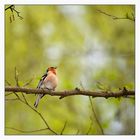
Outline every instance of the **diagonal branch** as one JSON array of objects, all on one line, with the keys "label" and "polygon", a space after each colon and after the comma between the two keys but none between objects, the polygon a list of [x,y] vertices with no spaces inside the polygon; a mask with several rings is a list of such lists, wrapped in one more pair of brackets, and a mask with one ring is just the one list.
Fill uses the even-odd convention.
[{"label": "diagonal branch", "polygon": [[31,109],[38,114],[47,127],[47,129],[51,131],[52,133],[57,134],[53,129],[51,129],[49,125],[41,113],[35,109],[28,103],[26,99],[24,99],[24,102],[22,99],[18,98],[20,101],[26,105]]},{"label": "diagonal branch", "polygon": [[87,135],[88,135],[92,127],[92,120],[89,127],[89,128],[86,134]]},{"label": "diagonal branch", "polygon": [[102,134],[104,135],[104,132],[101,124],[95,112],[95,110],[93,106],[92,99],[89,97],[90,102],[93,114],[100,129]]},{"label": "diagonal branch", "polygon": [[26,83],[22,86],[25,87],[29,85],[30,85],[34,78],[31,79]]},{"label": "diagonal branch", "polygon": [[47,90],[43,89],[44,90],[40,89],[26,88],[20,87],[16,87],[6,86],[5,89],[6,92],[13,92],[17,94],[19,93],[17,92],[22,92],[28,94],[45,94],[53,96],[60,96],[60,100],[61,99],[65,97],[79,95],[87,96],[96,97],[102,97],[106,98],[113,97],[117,98],[118,97],[122,97],[135,96],[135,91],[133,90],[127,90],[124,86],[124,88],[116,92],[106,91],[95,91],[81,90],[77,88],[75,90],[65,91],[53,91],[51,92]]},{"label": "diagonal branch", "polygon": [[60,135],[63,135],[63,133],[66,127],[67,121],[65,121],[65,123],[61,131]]},{"label": "diagonal branch", "polygon": [[8,6],[6,9],[5,7],[5,11],[9,9],[12,11],[12,10],[14,6],[15,5],[12,5]]},{"label": "diagonal branch", "polygon": [[[12,94],[16,94],[14,95],[18,98],[6,99],[6,101],[13,101],[17,100],[22,102],[22,103],[26,105],[31,109],[38,114],[47,127],[47,129],[51,131],[52,133],[57,134],[49,125],[41,113],[31,106],[28,102],[23,92],[21,92],[23,99],[20,98],[20,97],[16,92],[12,91],[14,93]],[[18,73],[15,67],[15,79],[17,87],[15,88],[20,88],[20,86],[18,80]],[[22,130],[21,131],[17,129],[18,132],[19,131],[22,132]],[[23,131],[25,134],[26,132],[27,131]],[[15,129],[16,130],[15,128],[12,129]],[[29,133],[28,131],[27,133]],[[7,94],[6,95],[7,97]]]},{"label": "diagonal branch", "polygon": [[14,98],[10,99],[4,99],[7,101],[15,101],[20,99],[17,98]]},{"label": "diagonal branch", "polygon": [[126,16],[120,17],[115,16],[107,13],[101,10],[97,9],[98,13],[99,11],[100,13],[110,17],[114,20],[119,20],[123,19],[128,20],[135,21],[135,17],[133,13],[131,13],[131,17],[127,12]]}]

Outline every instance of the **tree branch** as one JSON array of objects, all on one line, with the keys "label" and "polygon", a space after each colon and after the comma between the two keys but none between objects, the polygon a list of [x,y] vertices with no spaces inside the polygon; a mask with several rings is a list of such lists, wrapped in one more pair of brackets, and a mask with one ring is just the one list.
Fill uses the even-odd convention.
[{"label": "tree branch", "polygon": [[91,96],[94,97],[102,97],[106,98],[113,97],[117,98],[118,97],[126,97],[132,95],[130,96],[135,96],[135,91],[133,90],[127,90],[124,86],[124,88],[116,92],[106,91],[91,91],[81,90],[77,88],[75,90],[67,91],[50,91],[43,89],[35,89],[31,88],[15,87],[7,86],[5,89],[6,92],[13,92],[17,94],[18,92],[22,92],[28,94],[45,94],[53,96],[60,96],[60,100],[61,99],[65,97],[77,95]]},{"label": "tree branch", "polygon": [[133,12],[132,11],[131,16],[127,13],[126,12],[126,16],[120,17],[115,16],[107,13],[101,10],[97,9],[97,11],[105,15],[110,17],[114,20],[119,20],[123,19],[128,20],[135,21],[135,17]]},{"label": "tree branch", "polygon": [[22,21],[23,17],[21,15],[20,17],[20,12],[15,9],[15,5],[12,5],[8,6],[6,9],[5,7],[5,11],[10,10],[12,14],[13,15],[8,18],[10,18],[10,22],[11,24],[13,20],[14,22],[15,18],[14,13],[18,14],[17,15],[17,17],[19,17]]},{"label": "tree branch", "polygon": [[8,6],[6,9],[5,7],[5,11],[9,9],[12,11],[12,10],[14,6],[15,5],[12,5]]}]

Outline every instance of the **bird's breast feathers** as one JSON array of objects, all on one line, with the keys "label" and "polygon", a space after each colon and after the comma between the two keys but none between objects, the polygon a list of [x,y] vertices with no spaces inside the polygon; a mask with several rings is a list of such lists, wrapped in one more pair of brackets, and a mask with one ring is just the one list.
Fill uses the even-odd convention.
[{"label": "bird's breast feathers", "polygon": [[43,83],[42,87],[43,86],[42,88],[47,88],[51,90],[54,90],[56,87],[58,83],[58,80],[56,75],[52,73],[48,75],[47,76],[44,80]]}]

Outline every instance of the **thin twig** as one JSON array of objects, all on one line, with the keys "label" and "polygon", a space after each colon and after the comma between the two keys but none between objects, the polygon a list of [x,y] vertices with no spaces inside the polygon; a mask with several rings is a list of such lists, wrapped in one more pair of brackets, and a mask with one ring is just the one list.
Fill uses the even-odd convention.
[{"label": "thin twig", "polygon": [[89,127],[89,128],[86,134],[88,135],[92,127],[92,120]]},{"label": "thin twig", "polygon": [[15,9],[15,5],[11,5],[6,8],[5,9],[6,12],[8,9],[11,11],[12,15],[10,15],[9,19],[10,17],[10,23],[12,23],[12,21],[15,21],[15,17],[14,13],[18,14],[17,15],[17,17],[19,17],[22,21],[23,17],[21,15],[20,17],[20,12]]},{"label": "thin twig", "polygon": [[15,66],[15,76],[16,86],[19,87],[19,83],[18,76],[18,72]]},{"label": "thin twig", "polygon": [[18,11],[14,8],[13,7],[13,11],[15,11],[18,17],[22,20],[23,18],[24,17],[20,16],[20,12]]},{"label": "thin twig", "polygon": [[32,79],[28,81],[28,82],[23,85],[23,87],[25,87],[29,85],[33,80],[35,78],[32,78]]},{"label": "thin twig", "polygon": [[[20,87],[19,82],[19,78],[18,77],[19,75],[17,70],[15,66],[15,76],[16,86],[19,87]],[[21,92],[23,98],[26,103],[27,105],[28,103],[26,99],[23,92]]]},{"label": "thin twig", "polygon": [[8,96],[13,94],[13,92],[9,93],[6,93],[5,96]]},{"label": "thin twig", "polygon": [[19,95],[15,92],[13,92],[15,96],[19,99],[20,99]]},{"label": "thin twig", "polygon": [[60,135],[62,135],[66,127],[67,121],[65,121],[65,123],[61,131]]},{"label": "thin twig", "polygon": [[17,98],[14,98],[10,99],[4,99],[7,101],[15,101],[20,99]]},{"label": "thin twig", "polygon": [[[47,126],[48,130],[50,130],[52,133],[57,134],[53,129],[51,129],[47,122],[41,113],[32,107],[29,103],[24,101],[19,98],[20,101],[26,105],[31,109],[38,114],[45,124]],[[27,100],[26,99],[26,101],[27,101]]]},{"label": "thin twig", "polygon": [[9,9],[11,10],[13,6],[14,8],[14,5],[12,5],[8,6],[6,9],[5,7],[5,11]]},{"label": "thin twig", "polygon": [[123,19],[128,20],[135,21],[135,18],[133,13],[131,18],[127,13],[125,17],[118,17],[107,13],[101,10],[97,9],[96,8],[97,11],[105,15],[110,17],[114,20],[119,20]]},{"label": "thin twig", "polygon": [[100,122],[95,112],[95,110],[93,106],[92,100],[89,96],[89,100],[91,105],[92,111],[98,125],[100,129],[102,134],[104,134],[104,132]]},{"label": "thin twig", "polygon": [[27,130],[21,130],[16,128],[10,127],[6,127],[4,128],[10,129],[21,132],[22,133],[32,133],[41,131],[48,130],[48,128],[39,129],[35,130],[25,131]]},{"label": "thin twig", "polygon": [[8,86],[12,86],[11,85],[6,79],[5,81],[7,85],[8,83]]},{"label": "thin twig", "polygon": [[22,96],[24,100],[26,103],[27,104],[28,104],[27,100],[23,92],[22,91]]},{"label": "thin twig", "polygon": [[[13,92],[16,96],[17,97],[16,100],[18,100],[22,102],[22,103],[26,105],[31,109],[38,114],[45,124],[47,126],[48,130],[50,130],[52,133],[57,134],[53,129],[51,129],[47,122],[41,113],[32,107],[27,101],[24,95],[23,94],[24,100],[23,100],[14,92]],[[8,100],[7,99],[7,101],[8,101]]]},{"label": "thin twig", "polygon": [[10,9],[13,14],[14,11],[21,20],[24,18],[21,16],[20,17],[20,12],[15,9],[15,5],[10,5],[9,7],[5,8],[5,11],[9,9]]}]

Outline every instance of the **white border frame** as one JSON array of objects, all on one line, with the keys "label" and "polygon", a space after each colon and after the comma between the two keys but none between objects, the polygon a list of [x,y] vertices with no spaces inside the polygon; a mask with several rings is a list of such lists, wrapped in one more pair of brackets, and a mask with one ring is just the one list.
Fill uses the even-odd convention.
[{"label": "white border frame", "polygon": [[[140,30],[139,32],[140,26],[140,13],[139,0],[35,0],[0,0],[0,139],[13,140],[19,140],[19,139],[23,140],[29,138],[29,139],[38,140],[38,139],[45,140],[50,138],[55,140],[56,139],[60,139],[60,140],[68,138],[75,138],[75,139],[79,138],[80,140],[83,139],[98,139],[110,140],[114,139],[118,140],[118,138],[124,140],[128,139],[126,140],[140,139],[140,92],[140,87],[139,89],[140,83],[140,74],[139,76],[140,70],[140,64],[138,64],[138,58],[140,62],[140,60],[139,55],[140,57]],[[5,51],[4,41],[4,37],[5,33],[4,29],[4,5],[7,4],[113,4],[135,4],[136,11],[136,15],[135,32],[136,30],[135,39],[135,86],[136,95],[135,114],[135,125],[136,123],[135,130],[136,128],[134,137],[130,135],[126,136],[117,135],[105,136],[79,136],[42,136],[36,135],[32,136],[28,135],[24,136],[10,136],[4,135],[4,78],[5,74],[4,70],[5,64],[4,55]]]}]

